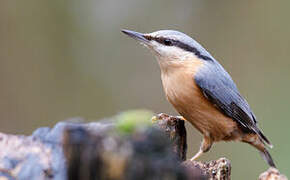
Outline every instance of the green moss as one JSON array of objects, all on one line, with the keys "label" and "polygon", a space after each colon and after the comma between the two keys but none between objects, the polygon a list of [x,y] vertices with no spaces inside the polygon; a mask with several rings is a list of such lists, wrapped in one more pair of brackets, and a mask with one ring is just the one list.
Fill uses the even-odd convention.
[{"label": "green moss", "polygon": [[126,111],[117,116],[117,130],[124,133],[131,133],[141,128],[145,128],[152,125],[151,119],[154,114],[153,113],[153,112],[146,110],[129,110],[131,111]]}]

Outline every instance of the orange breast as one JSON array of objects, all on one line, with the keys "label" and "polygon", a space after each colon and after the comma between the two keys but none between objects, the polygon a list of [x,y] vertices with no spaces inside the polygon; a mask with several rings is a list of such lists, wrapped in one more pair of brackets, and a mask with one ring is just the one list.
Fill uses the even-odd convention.
[{"label": "orange breast", "polygon": [[196,84],[194,80],[194,75],[198,72],[199,68],[202,68],[203,64],[200,60],[197,59],[192,61],[168,62],[165,64],[160,64],[162,73],[161,76],[164,89],[166,96],[168,100],[182,116],[190,122],[194,126],[205,136],[210,136],[213,141],[218,141],[224,139],[232,140],[230,138],[235,130],[237,130],[237,124],[231,119],[227,117],[223,114],[210,102],[206,99],[200,89]]}]

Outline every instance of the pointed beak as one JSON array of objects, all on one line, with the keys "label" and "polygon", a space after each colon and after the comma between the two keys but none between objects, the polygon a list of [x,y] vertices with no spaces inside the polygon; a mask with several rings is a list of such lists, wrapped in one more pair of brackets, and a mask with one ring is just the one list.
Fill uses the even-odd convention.
[{"label": "pointed beak", "polygon": [[120,31],[124,32],[123,33],[134,39],[143,43],[148,44],[150,41],[149,40],[145,38],[144,34],[137,32],[129,30],[126,30],[124,29]]}]

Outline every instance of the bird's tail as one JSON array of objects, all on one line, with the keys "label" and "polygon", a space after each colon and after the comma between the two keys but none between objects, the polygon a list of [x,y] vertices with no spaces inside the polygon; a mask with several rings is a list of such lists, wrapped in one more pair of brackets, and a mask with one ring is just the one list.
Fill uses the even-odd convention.
[{"label": "bird's tail", "polygon": [[270,166],[276,168],[275,164],[270,154],[265,147],[264,150],[260,151],[260,153],[263,158],[269,165]]},{"label": "bird's tail", "polygon": [[[262,151],[261,149],[260,152],[260,153],[263,158],[269,165],[269,166],[273,167],[277,168],[276,167],[272,158],[270,154],[266,148],[265,146]],[[261,131],[261,129],[260,131],[259,128],[257,133],[262,142],[267,145],[271,148],[273,148],[273,146],[269,140],[267,138]]]},{"label": "bird's tail", "polygon": [[259,128],[256,128],[255,131],[263,143],[267,145],[271,148],[273,148],[273,146],[266,136],[265,136]]},{"label": "bird's tail", "polygon": [[260,153],[263,158],[268,164],[268,165],[272,167],[276,167],[274,162],[270,154],[266,148],[266,143],[270,145],[268,146],[271,146],[271,144],[268,140],[262,133],[263,132],[259,131],[260,132],[259,134],[257,133],[254,134],[252,133],[245,135],[243,141],[250,144],[255,147],[255,148],[259,150]]}]

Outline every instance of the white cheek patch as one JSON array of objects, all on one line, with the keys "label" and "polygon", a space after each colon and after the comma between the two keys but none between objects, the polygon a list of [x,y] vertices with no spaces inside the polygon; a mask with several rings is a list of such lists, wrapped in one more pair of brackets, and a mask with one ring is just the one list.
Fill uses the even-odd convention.
[{"label": "white cheek patch", "polygon": [[190,52],[184,50],[180,48],[174,46],[170,46],[160,45],[158,47],[154,48],[162,58],[165,58],[169,60],[177,60],[182,61],[187,59],[193,56],[194,55]]}]

